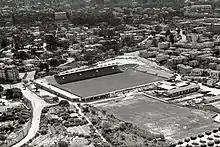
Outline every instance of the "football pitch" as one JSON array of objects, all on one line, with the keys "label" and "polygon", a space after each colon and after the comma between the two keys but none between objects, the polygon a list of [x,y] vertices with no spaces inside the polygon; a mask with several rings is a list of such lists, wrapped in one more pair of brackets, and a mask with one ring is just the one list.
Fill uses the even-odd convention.
[{"label": "football pitch", "polygon": [[59,87],[84,98],[91,96],[119,90],[137,86],[147,84],[153,82],[164,80],[166,79],[155,75],[154,75],[133,70],[128,70],[122,73],[114,74],[100,77],[79,81],[65,84],[59,85],[54,78],[54,77],[47,78],[47,79],[50,83],[55,85]]},{"label": "football pitch", "polygon": [[101,107],[115,114],[119,118],[133,123],[152,132],[164,134],[167,139],[173,140],[177,140],[192,136],[197,136],[197,135],[206,131],[211,131],[215,128],[217,128],[219,124],[213,122],[212,118],[215,114],[208,112],[180,107],[175,105],[167,104],[160,102],[144,96],[141,98],[136,98],[128,100],[123,100],[117,103],[113,102],[107,104],[102,106]]}]

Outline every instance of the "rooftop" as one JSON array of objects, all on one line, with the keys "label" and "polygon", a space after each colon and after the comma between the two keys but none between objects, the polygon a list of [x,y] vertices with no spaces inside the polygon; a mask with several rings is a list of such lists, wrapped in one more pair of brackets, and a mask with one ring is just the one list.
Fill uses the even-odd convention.
[{"label": "rooftop", "polygon": [[220,101],[220,95],[216,95],[218,96],[208,97],[204,98],[206,99],[207,103],[212,103],[218,101]]},{"label": "rooftop", "polygon": [[168,90],[167,93],[170,94],[176,93],[182,91],[190,90],[196,88],[200,88],[200,86],[196,84],[192,84],[194,85],[184,86],[186,87],[181,87],[174,89]]},{"label": "rooftop", "polygon": [[74,68],[70,70],[65,71],[58,74],[59,75],[63,75],[72,73],[77,72],[79,72],[91,70],[103,67],[113,66],[114,65],[118,65],[116,63],[112,63],[110,64],[106,64],[98,65],[90,67],[86,66],[78,68]]}]

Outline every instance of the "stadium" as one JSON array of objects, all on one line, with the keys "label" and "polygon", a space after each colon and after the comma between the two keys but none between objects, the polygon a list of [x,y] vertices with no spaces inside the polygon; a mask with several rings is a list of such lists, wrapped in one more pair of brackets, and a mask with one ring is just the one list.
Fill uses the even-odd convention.
[{"label": "stadium", "polygon": [[[143,87],[153,82],[164,80],[172,76],[171,74],[167,76],[168,75],[164,76],[158,73],[160,72],[149,68],[150,73],[146,71],[147,67],[144,72],[143,70],[139,70],[139,64],[126,64],[124,65],[109,65],[101,67],[93,67],[89,69],[78,69],[73,71],[65,72],[67,73],[65,77],[62,77],[66,74],[62,73],[52,77],[48,77],[47,80],[50,84],[80,97],[81,97],[81,101],[87,102],[88,101],[93,101],[99,99],[107,98],[111,97],[116,93],[123,93],[132,89],[137,88]],[[82,76],[84,77],[79,77],[79,75]]]}]

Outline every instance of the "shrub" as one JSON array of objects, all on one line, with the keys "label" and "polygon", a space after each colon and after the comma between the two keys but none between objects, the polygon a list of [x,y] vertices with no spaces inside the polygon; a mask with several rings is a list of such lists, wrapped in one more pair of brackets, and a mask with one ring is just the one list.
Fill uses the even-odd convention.
[{"label": "shrub", "polygon": [[211,132],[208,131],[204,133],[207,135],[211,135]]},{"label": "shrub", "polygon": [[46,135],[47,133],[48,132],[44,129],[42,130],[41,131],[41,135]]},{"label": "shrub", "polygon": [[196,140],[197,137],[193,136],[189,137],[192,139],[190,140]]},{"label": "shrub", "polygon": [[25,124],[25,119],[23,117],[19,117],[18,122],[20,124]]},{"label": "shrub", "polygon": [[110,129],[111,128],[111,124],[110,123],[106,121],[102,121],[101,126],[103,129]]},{"label": "shrub", "polygon": [[42,113],[47,113],[49,110],[49,108],[43,108]]},{"label": "shrub", "polygon": [[74,122],[76,125],[80,125],[82,123],[81,119],[77,118],[74,120]]},{"label": "shrub", "polygon": [[89,113],[89,109],[88,106],[83,106],[82,108],[82,112]]},{"label": "shrub", "polygon": [[218,129],[214,129],[213,132],[213,133],[217,133],[218,131]]},{"label": "shrub", "polygon": [[119,129],[122,131],[126,130],[126,124],[124,122],[120,122],[119,125]]},{"label": "shrub", "polygon": [[201,138],[205,136],[203,134],[199,134],[198,137]]},{"label": "shrub", "polygon": [[69,107],[70,106],[69,102],[65,100],[61,100],[59,103],[59,106],[64,107]]},{"label": "shrub", "polygon": [[56,97],[51,98],[53,99],[53,102],[58,102],[60,100],[58,99],[60,98]]},{"label": "shrub", "polygon": [[59,141],[58,143],[58,147],[68,147],[69,146],[67,142],[63,141]]},{"label": "shrub", "polygon": [[92,118],[91,121],[92,124],[95,125],[98,123],[97,119],[96,118]]},{"label": "shrub", "polygon": [[0,92],[3,92],[4,90],[3,86],[0,85]]},{"label": "shrub", "polygon": [[93,115],[97,115],[97,112],[93,109],[90,110]]},{"label": "shrub", "polygon": [[5,141],[6,139],[6,137],[2,134],[0,134],[0,139],[1,141]]}]

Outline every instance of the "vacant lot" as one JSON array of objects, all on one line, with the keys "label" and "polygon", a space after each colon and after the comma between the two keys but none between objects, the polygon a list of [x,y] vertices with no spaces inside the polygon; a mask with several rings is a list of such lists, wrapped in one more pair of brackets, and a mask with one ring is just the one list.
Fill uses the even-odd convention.
[{"label": "vacant lot", "polygon": [[219,126],[211,120],[214,114],[207,112],[178,107],[179,106],[165,104],[149,98],[143,96],[139,97],[132,100],[128,100],[122,101],[117,103],[113,102],[100,106],[103,108],[114,113],[118,117],[124,120],[132,122],[137,125],[141,127],[145,128],[151,131],[157,133],[159,132],[164,134],[167,139],[174,140],[182,139],[188,136],[194,136],[209,130],[210,131]]},{"label": "vacant lot", "polygon": [[95,78],[86,80],[69,83],[60,85],[56,83],[55,78],[51,77],[47,79],[50,83],[67,90],[73,93],[82,97],[86,97],[100,94],[118,90],[136,86],[153,82],[158,81],[164,80],[165,79],[154,75],[153,75],[132,70],[128,70],[123,73],[116,74],[100,77]]}]

